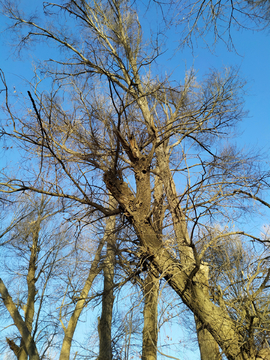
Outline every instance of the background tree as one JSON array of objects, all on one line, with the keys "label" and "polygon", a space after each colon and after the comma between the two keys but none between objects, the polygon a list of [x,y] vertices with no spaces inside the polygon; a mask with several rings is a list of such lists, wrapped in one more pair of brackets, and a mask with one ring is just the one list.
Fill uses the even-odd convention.
[{"label": "background tree", "polygon": [[210,268],[211,277],[209,280],[209,284],[212,294],[213,300],[226,309],[236,321],[246,343],[244,346],[251,346],[246,344],[254,338],[253,350],[256,357],[258,349],[264,349],[261,353],[269,351],[269,326],[268,281],[269,274],[268,257],[269,248],[257,247],[257,249],[248,247],[242,240],[240,236],[226,237],[222,237],[222,231],[220,230],[213,234],[209,235],[214,238],[214,241],[207,251],[205,257]]},{"label": "background tree", "polygon": [[6,234],[1,245],[2,256],[6,255],[1,270],[2,276],[7,279],[7,283],[11,297],[7,293],[6,287],[1,279],[1,294],[3,298],[2,313],[8,310],[13,319],[17,331],[7,334],[6,341],[18,360],[28,359],[28,354],[34,358],[37,354],[37,350],[31,350],[35,354],[30,355],[26,344],[25,331],[29,333],[33,347],[38,344],[41,359],[55,341],[57,325],[49,304],[57,303],[57,293],[51,293],[54,282],[60,277],[64,265],[63,254],[68,251],[70,245],[67,231],[63,229],[56,231],[52,230],[50,221],[59,211],[54,209],[51,203],[43,197],[41,199],[24,197],[21,201],[21,206],[16,212],[24,214],[23,218]]},{"label": "background tree", "polygon": [[243,30],[260,31],[264,30],[268,31],[270,17],[269,6],[269,0],[245,0],[232,2],[222,1],[161,1],[155,0],[151,2],[152,5],[163,19],[165,24],[163,31],[166,31],[166,27],[176,26],[179,33],[179,48],[187,45],[193,47],[197,45],[199,41],[203,39],[206,45],[208,45],[212,51],[219,41],[225,42],[229,50],[236,50],[234,41],[233,30]]}]

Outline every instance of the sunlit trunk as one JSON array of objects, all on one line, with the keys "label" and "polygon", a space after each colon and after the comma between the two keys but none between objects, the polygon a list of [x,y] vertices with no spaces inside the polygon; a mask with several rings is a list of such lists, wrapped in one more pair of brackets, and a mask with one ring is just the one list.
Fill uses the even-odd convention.
[{"label": "sunlit trunk", "polygon": [[[107,244],[107,248],[106,257],[103,265],[104,285],[103,293],[102,298],[102,311],[98,326],[99,340],[99,355],[98,360],[111,360],[112,358],[111,334],[112,316],[114,301],[114,296],[113,292],[114,286],[114,279],[115,257],[115,217],[110,217],[107,221],[105,233],[106,240]],[[110,202],[116,205],[115,201],[111,196]]]},{"label": "sunlit trunk", "polygon": [[157,360],[157,347],[158,333],[157,324],[158,306],[159,284],[159,278],[156,278],[150,270],[145,281],[143,290],[144,294],[144,320],[143,337],[142,356],[142,360]]},{"label": "sunlit trunk", "polygon": [[19,312],[2,280],[0,278],[0,293],[5,306],[13,320],[15,325],[19,331],[23,340],[30,360],[39,360],[39,355],[35,344],[28,329]]},{"label": "sunlit trunk", "polygon": [[65,335],[63,341],[60,355],[59,360],[69,360],[73,336],[81,313],[84,308],[87,298],[93,282],[99,272],[99,268],[98,267],[100,260],[101,251],[104,243],[104,238],[100,243],[96,252],[94,260],[89,271],[88,277],[82,290],[80,294],[80,300],[77,301],[76,306],[68,323],[68,326],[64,328]]},{"label": "sunlit trunk", "polygon": [[[201,360],[221,360],[221,355],[219,351],[219,347],[217,343],[213,337],[202,322],[197,318],[199,317],[194,316],[196,325],[197,337],[199,345]],[[196,275],[196,282],[198,280],[205,295],[209,298],[209,285],[208,281],[209,275],[209,268],[207,264],[203,264],[205,265],[201,265],[200,269]]]}]

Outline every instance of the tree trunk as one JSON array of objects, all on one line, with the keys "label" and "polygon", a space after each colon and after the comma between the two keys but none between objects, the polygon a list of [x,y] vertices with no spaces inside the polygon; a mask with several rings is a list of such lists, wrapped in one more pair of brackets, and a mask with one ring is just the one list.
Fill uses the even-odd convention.
[{"label": "tree trunk", "polygon": [[[125,211],[126,215],[132,223],[141,244],[141,256],[148,259],[180,297],[183,301],[198,318],[212,335],[223,351],[229,360],[243,360],[248,358],[247,353],[245,353],[241,347],[243,340],[236,327],[235,323],[226,312],[212,302],[202,289],[199,281],[195,279],[195,275],[199,267],[190,256],[192,248],[188,246],[184,231],[184,240],[178,239],[179,249],[185,256],[181,259],[188,264],[188,260],[190,257],[190,266],[186,266],[173,257],[166,249],[159,234],[156,233],[149,218],[149,214],[151,195],[150,176],[150,172],[147,167],[147,162],[144,157],[142,162],[138,161],[134,167],[136,177],[137,193],[136,198],[121,177],[121,174],[115,174],[110,171],[105,173],[104,178],[107,187]],[[178,224],[180,236],[184,229],[182,227],[184,219]],[[178,222],[177,215],[175,221]]]},{"label": "tree trunk", "polygon": [[[35,311],[35,303],[36,289],[35,285],[37,280],[36,277],[36,272],[38,256],[39,251],[38,248],[38,242],[41,223],[42,219],[41,217],[44,204],[42,200],[39,216],[33,226],[32,237],[32,244],[27,277],[28,295],[27,302],[25,310],[25,322],[30,334],[32,333],[33,322]],[[18,360],[27,360],[28,358],[23,339],[21,339],[20,349],[19,354],[17,357]]]},{"label": "tree trunk", "polygon": [[19,331],[21,335],[25,345],[26,350],[29,356],[29,360],[39,360],[39,355],[34,341],[26,325],[18,311],[17,308],[8,292],[8,291],[3,282],[1,278],[0,281],[0,293],[3,301],[6,308],[10,314],[13,320],[15,325]]},{"label": "tree trunk", "polygon": [[[194,316],[195,320],[197,333],[197,337],[199,345],[200,350],[201,360],[220,360],[222,359],[221,355],[219,351],[219,347],[217,343],[209,331],[205,327],[203,323],[201,322],[197,316]],[[201,264],[200,269],[196,275],[196,279],[199,283],[205,295],[205,296],[209,298],[209,285],[208,281],[209,275],[209,269],[207,264]]]},{"label": "tree trunk", "polygon": [[[102,298],[102,311],[98,326],[99,340],[99,355],[98,360],[112,360],[112,349],[111,342],[112,344],[111,333],[112,316],[114,301],[114,296],[113,292],[114,286],[114,278],[115,256],[115,216],[108,218],[106,226],[105,235],[107,243],[107,249],[106,256],[103,267],[104,281],[104,286]],[[116,201],[110,196],[110,202],[111,206],[116,205]]]},{"label": "tree trunk", "polygon": [[[160,169],[160,175],[163,181],[165,191],[171,212],[174,225],[175,236],[177,240],[179,253],[181,258],[181,263],[188,273],[193,268],[196,263],[196,261],[189,236],[186,224],[185,216],[181,209],[178,199],[174,182],[169,167],[169,160],[166,156],[165,150],[160,149],[157,151],[158,157],[158,161]],[[201,356],[201,360],[221,360],[221,356],[219,351],[219,347],[213,337],[205,327],[201,321],[195,316],[196,327]],[[196,280],[200,285],[205,295],[209,298],[208,275],[208,267],[200,264],[200,268],[196,275]]]},{"label": "tree trunk", "polygon": [[197,335],[199,346],[201,358],[201,360],[220,360],[222,359],[221,354],[220,354],[218,345],[213,337],[209,331],[205,328],[203,323],[195,316]]},{"label": "tree trunk", "polygon": [[101,251],[104,245],[105,239],[103,238],[99,245],[99,246],[96,252],[94,260],[89,271],[88,277],[82,290],[80,294],[80,298],[77,302],[74,310],[66,328],[62,325],[64,328],[65,335],[63,341],[60,355],[59,360],[69,360],[72,341],[75,330],[81,313],[85,305],[86,300],[91,287],[94,280],[100,271],[99,267],[98,267],[100,260]]},{"label": "tree trunk", "polygon": [[157,360],[157,347],[158,333],[157,324],[158,306],[159,284],[159,279],[154,276],[151,271],[149,271],[146,279],[143,291],[144,291],[144,320],[143,337],[142,356],[142,360]]},{"label": "tree trunk", "polygon": [[[27,302],[24,309],[25,317],[25,323],[30,334],[30,336],[32,332],[33,322],[35,311],[35,303],[36,289],[35,285],[37,280],[36,277],[36,272],[38,256],[39,251],[38,246],[39,235],[42,218],[42,214],[44,202],[42,201],[39,212],[37,220],[33,223],[31,231],[32,235],[32,243],[30,256],[27,277],[27,289],[28,291]],[[27,360],[30,355],[25,344],[24,338],[22,337],[20,342],[20,346],[16,346],[12,340],[7,339],[7,341],[11,349],[12,349],[18,360]]]}]

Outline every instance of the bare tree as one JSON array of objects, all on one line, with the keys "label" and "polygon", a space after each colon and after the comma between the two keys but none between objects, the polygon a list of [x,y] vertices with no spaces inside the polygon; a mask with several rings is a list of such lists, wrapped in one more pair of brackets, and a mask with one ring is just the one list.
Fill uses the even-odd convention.
[{"label": "bare tree", "polygon": [[[77,267],[77,262],[83,262],[83,258],[78,255],[79,250],[74,250],[74,240],[71,241],[69,232],[58,225],[59,229],[57,233],[50,228],[51,224],[47,222],[59,213],[59,209],[53,210],[52,206],[46,198],[42,197],[40,201],[36,199],[29,205],[25,204],[23,208],[24,217],[13,226],[12,231],[5,231],[5,236],[1,245],[3,250],[8,254],[8,259],[16,257],[23,259],[21,265],[7,261],[3,269],[3,274],[13,271],[14,275],[6,274],[9,283],[9,287],[13,294],[12,298],[1,279],[1,293],[4,306],[11,316],[17,329],[20,333],[19,344],[17,333],[14,337],[6,336],[6,342],[18,360],[44,358],[50,348],[57,347],[53,337],[60,337],[62,328],[64,334],[61,344],[60,359],[66,359],[70,357],[71,345],[80,315],[89,301],[89,292],[94,280],[101,270],[100,263],[102,249],[109,235],[104,236],[100,242],[89,268],[82,271],[82,264]],[[27,284],[25,292],[23,284],[16,300],[16,288],[14,284],[18,273],[25,277]],[[76,286],[73,282],[78,283],[79,279],[80,286]],[[59,291],[52,290],[56,285]],[[77,238],[75,245],[80,246]],[[54,311],[50,310],[54,302]],[[48,224],[46,228],[44,224],[45,220]],[[104,232],[112,232],[111,228]],[[72,274],[73,270],[79,274]],[[4,308],[1,313],[5,314]]]},{"label": "bare tree", "polygon": [[[250,204],[249,200],[259,199],[265,184],[265,175],[254,164],[254,158],[244,156],[231,146],[224,146],[222,139],[227,138],[237,122],[243,118],[241,91],[243,86],[234,70],[213,71],[199,84],[193,72],[188,73],[182,83],[176,84],[168,78],[155,75],[154,62],[161,49],[157,46],[152,48],[144,39],[135,5],[125,1],[71,1],[64,4],[46,3],[41,20],[25,15],[8,3],[3,7],[14,28],[24,27],[20,44],[22,48],[30,38],[57,44],[64,55],[53,60],[57,65],[46,69],[54,85],[51,91],[43,92],[34,84],[29,92],[25,116],[11,108],[3,74],[2,79],[6,89],[5,108],[12,127],[6,126],[1,132],[21,144],[30,156],[38,156],[40,169],[37,175],[13,178],[4,173],[0,191],[7,194],[18,192],[36,192],[66,200],[76,207],[76,220],[88,222],[90,216],[107,217],[121,214],[126,224],[135,232],[139,248],[136,257],[165,280],[197,318],[200,346],[206,337],[212,348],[219,347],[228,359],[254,359],[254,349],[258,348],[253,333],[247,340],[231,311],[213,300],[207,288],[209,279],[203,263],[204,256],[212,241],[200,247],[206,229],[211,229],[211,223],[237,220]],[[257,238],[243,230],[228,229],[226,236],[241,234],[248,240]],[[58,14],[67,16],[73,29],[62,24]],[[259,288],[268,282],[268,272],[258,279]],[[109,195],[113,197],[118,206],[108,207]],[[47,19],[55,16],[58,20],[48,23]],[[215,351],[211,353],[215,359],[220,356]],[[160,190],[155,193],[155,181]],[[135,245],[127,242],[127,248]]]},{"label": "bare tree", "polygon": [[234,30],[241,30],[260,31],[264,30],[267,31],[269,27],[270,15],[270,5],[269,0],[246,0],[229,2],[225,1],[169,1],[163,1],[155,0],[149,3],[148,10],[152,11],[153,6],[159,15],[164,21],[163,33],[165,33],[168,27],[176,26],[179,33],[179,47],[188,46],[194,47],[201,40],[213,50],[215,46],[220,40],[226,44],[229,50],[235,50],[234,39]]},{"label": "bare tree", "polygon": [[213,301],[228,311],[235,320],[245,340],[244,347],[250,346],[254,356],[264,353],[269,349],[269,326],[268,299],[268,278],[269,274],[268,257],[269,248],[264,246],[257,246],[257,249],[252,248],[243,242],[242,236],[222,237],[222,231],[215,229],[210,236],[214,239],[212,246],[208,249],[205,257],[209,265],[211,276],[209,280],[209,284]]},{"label": "bare tree", "polygon": [[[36,199],[26,199],[22,200],[22,205],[18,212],[25,214],[12,228],[8,228],[1,244],[2,251],[6,256],[6,260],[1,273],[7,278],[10,290],[14,295],[11,297],[4,282],[1,279],[1,293],[5,307],[11,316],[17,329],[21,336],[19,343],[14,338],[6,337],[7,343],[17,359],[22,360],[30,358],[39,358],[36,346],[38,342],[42,359],[42,353],[46,351],[52,342],[55,335],[53,322],[48,321],[49,315],[45,309],[49,296],[52,302],[52,298],[48,293],[49,284],[53,281],[54,273],[58,268],[60,260],[59,256],[60,250],[60,242],[63,250],[67,248],[68,242],[63,240],[64,232],[52,235],[48,229],[46,235],[44,231],[45,227],[44,223],[57,214],[60,210],[54,210],[48,201],[43,196],[40,200]],[[22,288],[17,294],[16,283]],[[19,258],[15,264],[12,259]],[[50,330],[50,337],[45,336]]]}]

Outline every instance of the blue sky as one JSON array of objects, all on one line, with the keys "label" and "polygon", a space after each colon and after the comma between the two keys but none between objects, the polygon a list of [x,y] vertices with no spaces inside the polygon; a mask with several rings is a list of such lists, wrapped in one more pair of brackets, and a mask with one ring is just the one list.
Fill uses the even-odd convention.
[{"label": "blue sky", "polygon": [[[166,52],[162,57],[164,60],[164,69],[169,73],[174,69],[174,76],[179,79],[183,78],[184,71],[192,66],[197,72],[197,76],[200,78],[212,67],[219,69],[223,67],[234,66],[239,67],[241,76],[247,81],[245,101],[245,109],[249,111],[249,116],[241,125],[240,129],[244,132],[241,137],[241,141],[244,145],[251,146],[258,146],[269,150],[270,118],[270,72],[269,68],[270,60],[270,36],[268,31],[255,32],[241,30],[243,31],[233,31],[233,40],[237,51],[229,51],[224,43],[219,42],[212,54],[202,43],[193,49],[193,55],[188,47],[177,53],[173,59],[171,59],[171,52]],[[38,59],[46,59],[56,50],[46,48],[43,46],[36,46],[34,56],[31,51],[22,52],[21,58],[14,54],[15,50],[12,46],[7,46],[10,42],[6,33],[2,33],[5,26],[5,19],[1,16],[0,23],[0,68],[4,71],[9,88],[19,91],[26,92],[25,84],[23,79],[31,80],[33,73],[32,71],[34,62]],[[171,44],[174,48],[177,41],[177,35],[172,34],[165,45],[170,48]],[[28,3],[36,3],[29,1]]]}]

